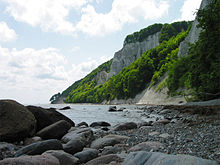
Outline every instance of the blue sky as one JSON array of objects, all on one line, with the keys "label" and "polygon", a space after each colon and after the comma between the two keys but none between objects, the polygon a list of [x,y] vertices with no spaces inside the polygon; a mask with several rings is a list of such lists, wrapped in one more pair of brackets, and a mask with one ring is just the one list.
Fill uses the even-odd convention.
[{"label": "blue sky", "polygon": [[115,52],[122,48],[124,38],[129,34],[155,23],[169,23],[180,20],[193,20],[196,14],[194,14],[199,7],[201,0],[0,0],[0,99],[14,99],[24,104],[30,104],[47,103],[51,95],[62,91],[75,81],[81,78],[102,63],[113,57]]}]

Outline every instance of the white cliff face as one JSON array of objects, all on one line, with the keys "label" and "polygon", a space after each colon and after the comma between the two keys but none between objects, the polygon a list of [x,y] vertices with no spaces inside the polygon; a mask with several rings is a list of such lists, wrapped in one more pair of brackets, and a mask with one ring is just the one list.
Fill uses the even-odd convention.
[{"label": "white cliff face", "polygon": [[[201,28],[198,28],[197,26],[199,23],[197,19],[198,18],[196,18],[192,25],[192,27],[188,35],[183,42],[181,42],[178,54],[178,57],[182,56],[186,56],[188,52],[189,48],[189,44],[192,44],[196,42],[197,40],[198,42],[199,35],[201,31]],[[208,4],[208,0],[203,0],[200,6],[200,9],[204,9]]]},{"label": "white cliff face", "polygon": [[131,43],[125,44],[121,50],[115,53],[112,64],[110,69],[110,73],[108,74],[108,78],[112,77],[112,76],[117,74],[125,67],[126,67],[136,60],[141,57],[142,54],[146,51],[159,45],[159,40],[160,32],[156,33],[156,34],[148,36],[144,41],[140,42]]}]

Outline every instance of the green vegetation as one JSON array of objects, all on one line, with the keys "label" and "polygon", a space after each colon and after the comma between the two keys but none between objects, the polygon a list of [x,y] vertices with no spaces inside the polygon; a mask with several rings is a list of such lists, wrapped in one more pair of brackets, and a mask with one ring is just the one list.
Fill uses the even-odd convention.
[{"label": "green vegetation", "polygon": [[114,76],[107,81],[102,85],[95,87],[96,83],[92,81],[87,82],[75,89],[71,91],[66,100],[66,102],[83,103],[89,102],[92,103],[99,103],[105,100],[122,99],[132,98],[134,97],[151,83],[156,83],[160,77],[167,71],[168,67],[172,62],[173,60],[177,58],[178,49],[180,42],[184,40],[189,31],[183,31],[175,37],[170,38],[168,41],[164,41],[157,47],[145,52],[140,58],[127,67],[124,68],[119,74]]},{"label": "green vegetation", "polygon": [[220,14],[220,0],[211,0],[209,5],[204,9],[198,11],[198,18],[199,24],[198,26],[202,28],[202,32],[200,34],[199,39],[196,43],[192,45],[189,51],[188,56],[183,57],[175,62],[169,70],[169,76],[168,83],[169,93],[174,96],[179,88],[185,88],[190,89],[189,93],[196,99],[203,100],[215,99],[220,97],[220,36],[220,20],[219,22]]}]

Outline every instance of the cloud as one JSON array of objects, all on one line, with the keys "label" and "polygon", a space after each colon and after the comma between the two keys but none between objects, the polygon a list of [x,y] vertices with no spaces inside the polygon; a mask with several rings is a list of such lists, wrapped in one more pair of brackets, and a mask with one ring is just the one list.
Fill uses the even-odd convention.
[{"label": "cloud", "polygon": [[29,104],[38,103],[47,103],[52,95],[58,92],[61,92],[73,83],[73,82],[82,78],[102,63],[108,60],[110,58],[103,57],[98,60],[90,59],[87,61],[76,65],[72,65],[71,69],[67,70],[64,66],[70,65],[65,58],[65,56],[60,53],[58,49],[53,48],[49,48],[41,49],[37,50],[32,48],[26,48],[21,50],[4,48],[5,47],[0,46],[0,87],[1,85],[0,99],[5,98],[15,99],[23,103],[31,103]]},{"label": "cloud", "polygon": [[17,35],[15,31],[12,29],[8,27],[7,23],[2,21],[1,23],[0,21],[0,41],[2,42],[6,42],[13,41],[17,39]]},{"label": "cloud", "polygon": [[110,12],[105,14],[96,12],[94,7],[90,5],[85,6],[87,7],[82,8],[82,14],[81,19],[76,26],[77,30],[88,34],[93,36],[97,35],[101,36],[110,33],[120,30],[123,26],[124,24],[129,23],[133,23],[137,22],[140,17],[144,18],[146,20],[154,20],[160,18],[165,14],[169,11],[168,10],[169,6],[168,1],[142,0],[114,0],[112,6],[112,8]]},{"label": "cloud", "polygon": [[180,20],[194,20],[196,16],[196,13],[200,6],[202,0],[185,0],[183,5],[181,9],[181,16]]},{"label": "cloud", "polygon": [[[82,32],[93,36],[96,35],[102,36],[113,32],[118,31],[127,23],[135,23],[141,18],[153,20],[157,19],[161,17],[167,13],[169,7],[168,0],[114,0],[112,4],[112,8],[110,12],[104,14],[102,13],[97,13],[94,7],[89,3],[95,0],[53,0],[55,1],[47,0],[43,0],[39,1],[33,0],[2,0],[7,3],[7,7],[6,11],[17,21],[24,22],[34,27],[40,26],[43,31],[49,31],[58,32],[64,34],[68,34],[75,35],[80,32]],[[80,20],[73,18],[70,19],[70,13],[75,11],[82,14]],[[103,0],[96,0],[96,5],[103,5]]]},{"label": "cloud", "polygon": [[74,46],[71,50],[71,52],[76,52],[80,50],[80,47],[78,46]]},{"label": "cloud", "polygon": [[38,26],[38,25],[45,31],[52,31],[59,32],[65,34],[72,34],[75,32],[75,28],[73,24],[69,21],[67,19],[72,9],[78,10],[90,0],[52,0],[54,1],[48,0],[42,0],[38,1],[34,0],[4,0],[8,5],[6,11],[17,21],[19,21],[24,22],[32,26]]}]

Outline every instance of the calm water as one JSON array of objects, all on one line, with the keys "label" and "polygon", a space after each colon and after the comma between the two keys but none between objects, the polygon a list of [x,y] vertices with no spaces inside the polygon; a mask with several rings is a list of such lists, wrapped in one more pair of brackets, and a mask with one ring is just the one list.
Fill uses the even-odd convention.
[{"label": "calm water", "polygon": [[[132,121],[138,123],[144,121],[150,121],[142,114],[144,114],[143,110],[138,110],[136,105],[117,106],[118,110],[121,106],[127,108],[122,112],[108,112],[109,106],[111,105],[98,105],[78,104],[45,104],[43,105],[37,105],[46,108],[51,108],[49,107],[56,108],[56,109],[63,114],[68,117],[72,120],[77,124],[83,121],[87,122],[89,124],[96,121],[105,121],[110,123],[113,125],[124,122]],[[69,110],[58,110],[59,109],[64,107],[66,106],[70,106],[72,108]]]}]

